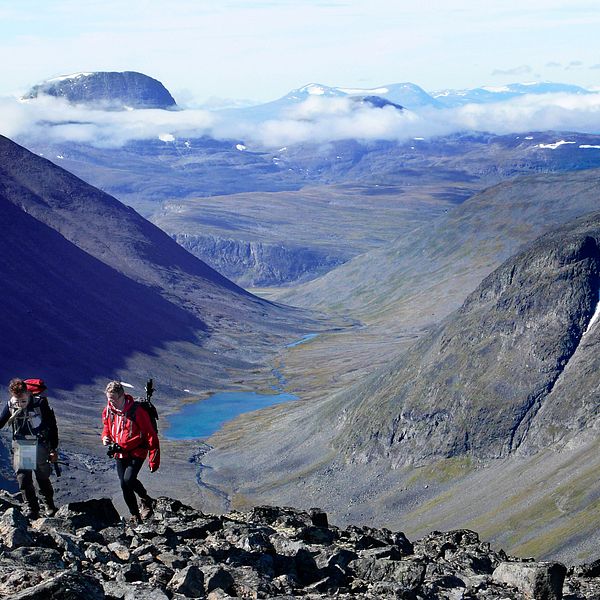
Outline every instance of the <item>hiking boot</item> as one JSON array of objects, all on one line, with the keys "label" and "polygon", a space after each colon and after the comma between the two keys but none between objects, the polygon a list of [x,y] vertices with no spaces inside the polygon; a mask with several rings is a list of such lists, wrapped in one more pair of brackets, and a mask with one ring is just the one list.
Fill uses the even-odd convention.
[{"label": "hiking boot", "polygon": [[140,499],[140,515],[143,520],[149,519],[154,513],[153,508],[154,500],[148,496],[148,497]]},{"label": "hiking boot", "polygon": [[55,516],[56,512],[57,513],[58,509],[53,502],[47,502],[46,504],[46,508],[45,512],[46,516],[51,517]]},{"label": "hiking boot", "polygon": [[28,507],[24,509],[23,514],[25,517],[31,520],[35,520],[39,518],[40,518],[39,508],[36,508]]},{"label": "hiking boot", "polygon": [[141,519],[139,515],[131,515],[128,521],[128,524],[131,526],[135,526],[141,524]]}]

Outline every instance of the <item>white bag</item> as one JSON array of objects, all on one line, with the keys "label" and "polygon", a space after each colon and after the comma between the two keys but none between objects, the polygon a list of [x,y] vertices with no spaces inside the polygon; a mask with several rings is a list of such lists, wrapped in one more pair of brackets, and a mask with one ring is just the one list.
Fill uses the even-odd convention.
[{"label": "white bag", "polygon": [[14,463],[13,463],[15,471],[22,470],[34,470],[37,468],[38,448],[38,441],[36,437],[32,439],[13,439]]}]

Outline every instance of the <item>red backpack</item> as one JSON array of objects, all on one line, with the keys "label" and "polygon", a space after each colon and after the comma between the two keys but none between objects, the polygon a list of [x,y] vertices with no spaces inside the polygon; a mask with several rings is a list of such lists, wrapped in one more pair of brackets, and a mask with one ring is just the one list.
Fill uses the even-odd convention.
[{"label": "red backpack", "polygon": [[47,390],[47,387],[42,379],[34,378],[26,379],[24,381],[27,387],[27,390],[34,395],[38,396],[42,394],[43,392]]}]

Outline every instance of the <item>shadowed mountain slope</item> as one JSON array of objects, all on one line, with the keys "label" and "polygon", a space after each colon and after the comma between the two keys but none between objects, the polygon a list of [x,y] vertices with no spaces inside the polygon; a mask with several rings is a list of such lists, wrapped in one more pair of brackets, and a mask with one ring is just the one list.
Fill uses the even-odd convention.
[{"label": "shadowed mountain slope", "polygon": [[[7,334],[2,336],[2,378],[13,376],[18,365],[29,366],[35,374],[52,376],[53,385],[87,382],[93,373],[104,376],[125,367],[124,358],[136,358],[127,366],[143,376],[156,368],[172,388],[195,387],[224,377],[224,369],[247,366],[267,350],[267,346],[301,331],[304,314],[263,301],[244,291],[183,249],[166,234],[120,202],[7,139],[0,136],[0,196],[4,231],[2,263],[5,282],[1,313]],[[166,351],[164,344],[186,343]]]},{"label": "shadowed mountain slope", "polygon": [[99,373],[110,373],[125,362],[126,357],[134,352],[152,351],[166,342],[176,340],[199,344],[206,335],[206,325],[196,316],[163,298],[157,289],[150,288],[132,280],[83,251],[54,230],[11,203],[2,195],[0,199],[0,222],[3,234],[0,238],[0,269],[3,281],[2,310],[0,314],[1,341],[0,346],[0,371],[3,383],[13,374],[43,372],[48,380],[56,384],[65,383],[75,374],[75,379],[90,378]]}]

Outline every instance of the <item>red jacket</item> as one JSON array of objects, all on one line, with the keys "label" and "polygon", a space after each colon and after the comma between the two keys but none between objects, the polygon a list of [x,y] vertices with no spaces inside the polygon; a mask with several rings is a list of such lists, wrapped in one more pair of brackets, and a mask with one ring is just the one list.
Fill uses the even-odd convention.
[{"label": "red jacket", "polygon": [[131,418],[131,410],[135,404],[131,395],[125,394],[125,404],[122,410],[119,410],[109,401],[103,411],[103,425],[102,438],[106,437],[124,449],[124,453],[114,453],[116,458],[136,457],[144,459],[149,455],[149,465],[152,471],[158,469],[160,462],[160,453],[159,440],[146,411],[142,408],[135,409],[134,418]]}]

